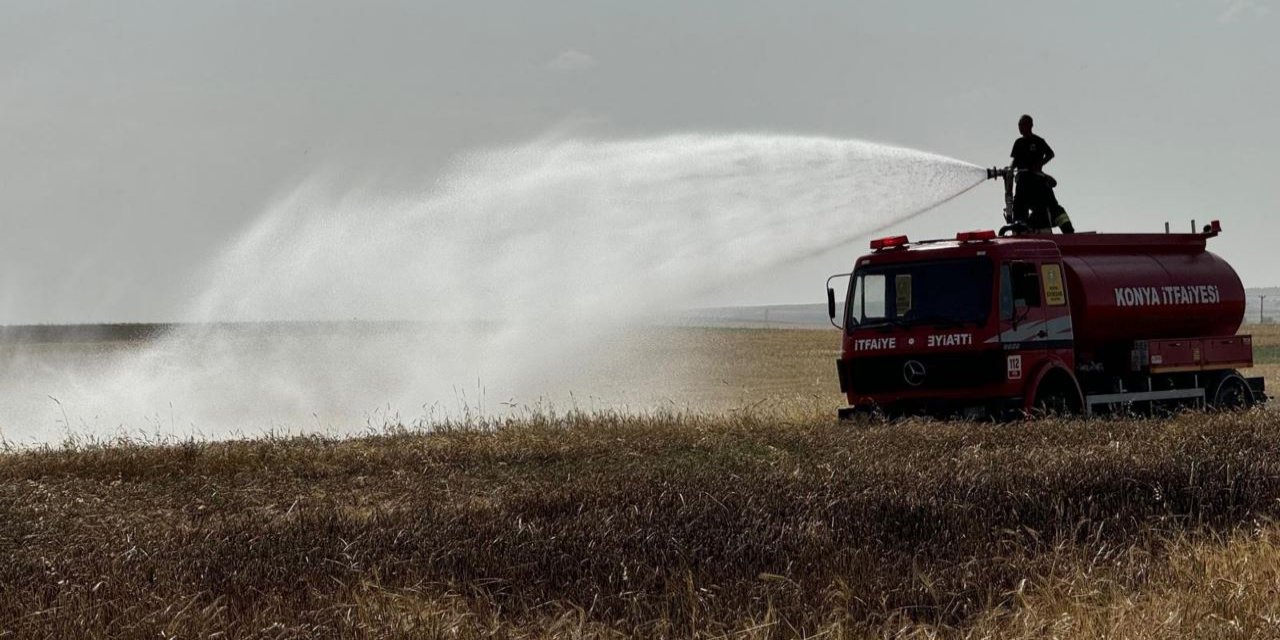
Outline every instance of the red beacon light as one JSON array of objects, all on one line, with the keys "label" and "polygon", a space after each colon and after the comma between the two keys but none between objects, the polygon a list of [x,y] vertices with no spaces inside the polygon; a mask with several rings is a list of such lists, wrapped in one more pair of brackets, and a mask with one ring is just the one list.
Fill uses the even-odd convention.
[{"label": "red beacon light", "polygon": [[906,246],[909,242],[907,235],[901,235],[899,236],[888,237],[871,240],[870,245],[871,250],[875,251]]},{"label": "red beacon light", "polygon": [[996,236],[995,230],[979,230],[977,231],[969,231],[957,233],[956,240],[961,242],[976,241],[983,241],[994,240]]}]

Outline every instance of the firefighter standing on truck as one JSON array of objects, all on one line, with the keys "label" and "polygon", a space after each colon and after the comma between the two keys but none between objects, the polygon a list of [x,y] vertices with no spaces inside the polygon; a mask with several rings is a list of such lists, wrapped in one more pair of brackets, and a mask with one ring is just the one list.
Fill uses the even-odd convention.
[{"label": "firefighter standing on truck", "polygon": [[1064,233],[1073,233],[1074,229],[1065,209],[1059,204],[1053,191],[1056,181],[1050,176],[1043,173],[1043,166],[1054,158],[1055,154],[1044,139],[1032,133],[1033,121],[1031,115],[1022,115],[1017,124],[1021,137],[1016,140],[1011,151],[1012,167],[1017,170],[1016,189],[1014,200],[1014,222],[1021,222],[1034,232],[1051,232],[1052,227],[1057,227]]}]

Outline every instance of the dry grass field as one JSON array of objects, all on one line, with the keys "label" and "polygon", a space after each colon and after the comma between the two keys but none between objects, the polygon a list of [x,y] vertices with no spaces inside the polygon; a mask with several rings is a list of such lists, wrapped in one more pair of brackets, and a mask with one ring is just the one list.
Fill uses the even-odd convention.
[{"label": "dry grass field", "polygon": [[[1280,638],[1280,419],[1269,409],[1230,415],[1188,413],[1164,420],[1023,422],[1004,424],[923,421],[836,423],[835,332],[706,329],[654,332],[670,378],[704,382],[672,394],[670,409],[641,415],[605,412],[531,413],[512,420],[445,425],[431,434],[400,431],[347,440],[303,438],[154,446],[133,442],[0,453],[0,638],[146,637],[299,638],[663,637]],[[1270,386],[1276,384],[1280,329],[1251,326]]]}]

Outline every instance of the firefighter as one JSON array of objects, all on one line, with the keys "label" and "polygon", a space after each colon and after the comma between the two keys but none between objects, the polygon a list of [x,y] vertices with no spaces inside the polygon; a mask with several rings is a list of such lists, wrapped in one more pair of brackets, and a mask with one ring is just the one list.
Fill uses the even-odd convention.
[{"label": "firefighter", "polygon": [[1034,232],[1051,232],[1052,227],[1057,227],[1064,233],[1074,233],[1074,228],[1066,211],[1057,201],[1053,189],[1057,182],[1050,176],[1043,173],[1043,167],[1056,156],[1044,139],[1032,133],[1033,121],[1031,115],[1022,115],[1017,124],[1021,137],[1016,140],[1011,151],[1012,167],[1017,170],[1016,192],[1014,198],[1014,221],[1023,223]]}]

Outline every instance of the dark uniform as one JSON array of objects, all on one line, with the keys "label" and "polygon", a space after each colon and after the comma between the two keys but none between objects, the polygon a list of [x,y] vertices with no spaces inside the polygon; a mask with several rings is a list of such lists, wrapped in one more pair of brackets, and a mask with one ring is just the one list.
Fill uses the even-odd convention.
[{"label": "dark uniform", "polygon": [[1014,143],[1011,154],[1013,168],[1029,171],[1039,172],[1045,163],[1054,158],[1055,154],[1045,140],[1036,134],[1030,134],[1019,138]]},{"label": "dark uniform", "polygon": [[1044,139],[1034,133],[1017,138],[1011,151],[1012,167],[1018,169],[1016,190],[1014,198],[1014,220],[1025,224],[1033,230],[1047,230],[1055,226],[1061,227],[1063,232],[1070,233],[1074,230],[1064,208],[1060,206],[1053,191],[1054,182],[1042,172],[1042,166],[1055,156],[1054,152]]}]

